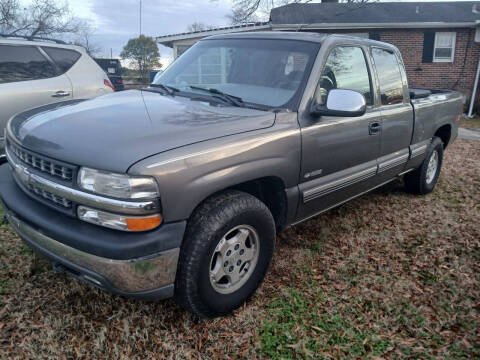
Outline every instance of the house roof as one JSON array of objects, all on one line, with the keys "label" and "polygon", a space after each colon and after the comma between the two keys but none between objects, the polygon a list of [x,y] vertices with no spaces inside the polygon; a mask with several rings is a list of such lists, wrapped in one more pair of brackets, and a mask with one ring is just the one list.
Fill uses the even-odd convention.
[{"label": "house roof", "polygon": [[402,23],[406,24],[417,23],[441,23],[452,24],[480,22],[480,1],[450,2],[443,2],[377,2],[355,3],[321,3],[291,4],[272,9],[270,15],[270,19],[273,26],[277,25],[322,24],[391,24]]},{"label": "house roof", "polygon": [[180,40],[189,39],[201,38],[218,34],[233,33],[251,31],[256,31],[270,29],[271,27],[269,22],[254,22],[256,23],[251,23],[236,25],[225,27],[214,28],[200,31],[188,32],[159,36],[156,38],[157,42],[158,42],[166,46],[172,46],[172,42]]},{"label": "house roof", "polygon": [[156,38],[159,43],[172,47],[174,41],[200,39],[207,36],[230,33],[267,30],[332,29],[364,29],[387,28],[434,28],[471,27],[480,26],[480,1],[406,2],[378,2],[374,1],[362,3],[295,3],[272,9],[270,15],[270,21],[229,26],[194,32],[190,32],[161,36]]}]

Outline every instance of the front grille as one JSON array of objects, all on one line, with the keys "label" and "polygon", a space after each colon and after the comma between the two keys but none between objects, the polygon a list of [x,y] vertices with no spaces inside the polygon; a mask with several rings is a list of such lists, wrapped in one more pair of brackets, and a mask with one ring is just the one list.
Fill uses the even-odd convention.
[{"label": "front grille", "polygon": [[20,147],[15,144],[12,141],[8,140],[7,141],[8,150],[17,156],[23,163],[28,165],[35,169],[48,174],[54,177],[59,178],[65,181],[72,182],[74,174],[74,168],[56,162],[39,155],[35,154]]},{"label": "front grille", "polygon": [[57,205],[60,205],[67,209],[72,207],[72,202],[69,200],[60,196],[51,193],[45,190],[29,184],[28,187],[29,190],[39,196]]}]

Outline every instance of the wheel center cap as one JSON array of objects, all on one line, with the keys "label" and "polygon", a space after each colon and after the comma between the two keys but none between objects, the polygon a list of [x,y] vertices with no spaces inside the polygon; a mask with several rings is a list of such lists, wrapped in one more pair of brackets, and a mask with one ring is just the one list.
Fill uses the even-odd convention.
[{"label": "wheel center cap", "polygon": [[236,264],[237,263],[237,259],[238,261],[241,257],[239,253],[240,252],[234,252],[236,253],[232,254],[231,259],[232,264]]}]

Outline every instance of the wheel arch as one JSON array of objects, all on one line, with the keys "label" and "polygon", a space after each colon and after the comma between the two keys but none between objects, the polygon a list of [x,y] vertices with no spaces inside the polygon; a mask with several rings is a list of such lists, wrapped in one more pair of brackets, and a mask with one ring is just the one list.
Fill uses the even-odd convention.
[{"label": "wheel arch", "polygon": [[274,219],[277,229],[282,229],[285,225],[287,221],[288,205],[287,195],[285,191],[286,187],[284,182],[279,176],[265,176],[236,184],[223,188],[208,195],[197,204],[190,215],[194,213],[203,203],[212,197],[227,191],[230,190],[235,190],[247,193],[255,197],[264,203],[270,211]]},{"label": "wheel arch", "polygon": [[450,141],[452,132],[452,126],[449,124],[445,124],[443,125],[438,127],[435,132],[433,136],[438,137],[442,140],[444,149],[447,147]]}]

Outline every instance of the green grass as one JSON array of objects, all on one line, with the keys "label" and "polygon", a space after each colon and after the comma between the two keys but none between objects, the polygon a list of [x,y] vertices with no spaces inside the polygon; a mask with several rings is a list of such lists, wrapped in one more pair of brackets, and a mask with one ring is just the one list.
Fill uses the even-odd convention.
[{"label": "green grass", "polygon": [[[449,344],[440,331],[441,327],[474,332],[476,327],[480,325],[479,321],[471,322],[469,311],[438,299],[433,301],[431,306],[437,309],[437,314],[440,318],[437,322],[427,318],[423,304],[416,304],[408,297],[399,296],[381,301],[363,296],[354,296],[357,282],[348,278],[348,272],[339,274],[348,285],[340,290],[335,290],[333,281],[326,286],[328,293],[315,286],[314,278],[303,267],[296,270],[300,279],[295,287],[290,287],[272,299],[266,309],[267,313],[258,331],[260,352],[267,358],[276,359],[319,359],[336,358],[349,359],[383,357],[396,358],[401,357],[431,359],[437,358],[439,349],[447,349],[446,359],[466,359],[464,349],[457,343]],[[432,272],[422,271],[419,275],[419,280],[429,286],[435,285],[438,280]],[[458,289],[449,284],[453,296],[458,297]],[[451,320],[454,313],[459,317],[455,320]],[[379,284],[380,278],[375,278],[374,283]],[[353,278],[357,277],[358,273],[349,275]]]},{"label": "green grass", "polygon": [[389,339],[381,337],[375,330],[362,326],[356,326],[347,315],[354,313],[362,318],[362,314],[357,304],[339,311],[335,308],[328,308],[327,299],[317,292],[305,296],[304,292],[294,288],[290,288],[286,296],[276,298],[268,306],[268,315],[263,323],[259,334],[261,341],[260,349],[265,356],[274,359],[309,358],[325,358],[322,354],[335,354],[339,357],[348,359],[361,358],[368,356],[380,356],[389,350],[391,346]]}]

